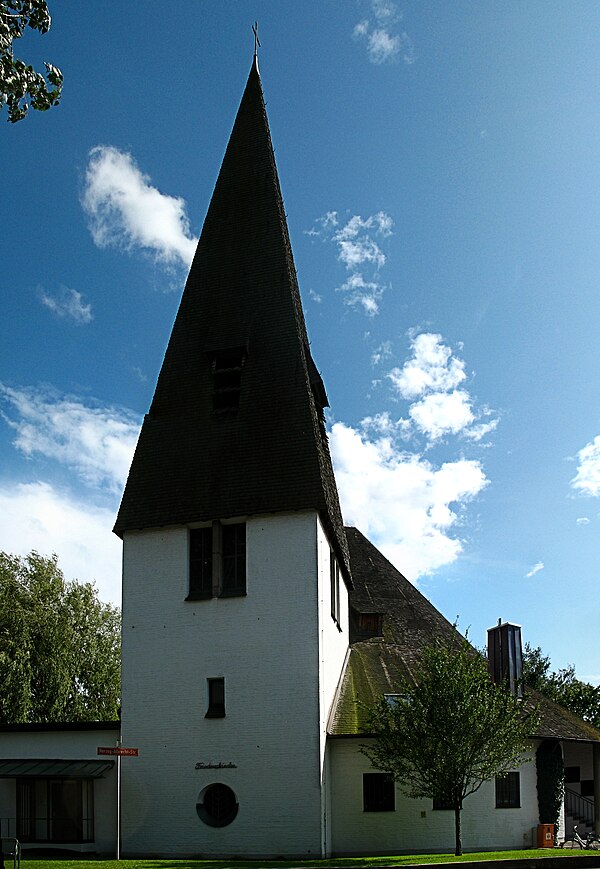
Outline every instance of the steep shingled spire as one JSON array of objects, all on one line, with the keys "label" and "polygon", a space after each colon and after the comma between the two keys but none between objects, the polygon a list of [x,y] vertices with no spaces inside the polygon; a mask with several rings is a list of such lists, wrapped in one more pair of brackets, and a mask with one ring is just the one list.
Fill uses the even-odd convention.
[{"label": "steep shingled spire", "polygon": [[327,399],[323,384],[311,357],[257,65],[254,59],[182,298],[149,413],[145,418],[114,530],[119,535],[131,530],[261,513],[308,509],[318,509],[345,574],[349,578],[348,553],[323,419]]}]

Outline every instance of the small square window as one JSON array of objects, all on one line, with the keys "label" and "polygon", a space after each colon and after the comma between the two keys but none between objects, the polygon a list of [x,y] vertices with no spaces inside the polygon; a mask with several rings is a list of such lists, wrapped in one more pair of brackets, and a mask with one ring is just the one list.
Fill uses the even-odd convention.
[{"label": "small square window", "polygon": [[496,800],[496,808],[520,808],[520,776],[519,772],[509,772],[504,776],[495,778]]},{"label": "small square window", "polygon": [[382,635],[382,628],[383,616],[379,613],[360,613],[358,619],[358,627],[361,632],[376,635]]},{"label": "small square window", "polygon": [[580,770],[580,766],[565,766],[564,771],[565,779],[565,783],[578,783],[581,779]]},{"label": "small square window", "polygon": [[208,708],[205,717],[212,718],[225,717],[225,698],[224,677],[210,678],[207,680],[208,686]]},{"label": "small square window", "polygon": [[390,774],[384,773],[365,773],[363,776],[363,810],[366,812],[372,812],[395,811],[395,790],[394,779]]},{"label": "small square window", "polygon": [[453,800],[450,798],[441,797],[443,798],[434,798],[432,808],[437,811],[454,810],[454,805]]}]

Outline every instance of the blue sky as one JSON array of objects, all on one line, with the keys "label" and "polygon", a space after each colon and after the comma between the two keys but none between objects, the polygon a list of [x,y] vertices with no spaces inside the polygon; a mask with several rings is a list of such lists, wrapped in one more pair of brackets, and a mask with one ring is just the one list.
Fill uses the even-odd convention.
[{"label": "blue sky", "polygon": [[574,662],[579,677],[600,682],[598,570],[600,507],[600,168],[600,6],[597,2],[324,0],[316,3],[181,0],[175,11],[153,0],[140,5],[103,0],[101,4],[51,2],[52,31],[24,36],[16,52],[39,66],[46,59],[63,69],[65,85],[61,106],[11,126],[3,120],[0,143],[4,182],[0,206],[3,306],[0,378],[0,548],[13,552],[56,552],[67,576],[96,581],[103,599],[120,600],[120,542],[110,532],[140,422],[151,398],[189,264],[250,67],[253,47],[252,22],[259,20],[261,75],[312,347],[330,397],[330,439],[345,520],[360,527],[406,575],[479,646],[498,617],[522,624],[524,639],[543,648],[557,668]]}]

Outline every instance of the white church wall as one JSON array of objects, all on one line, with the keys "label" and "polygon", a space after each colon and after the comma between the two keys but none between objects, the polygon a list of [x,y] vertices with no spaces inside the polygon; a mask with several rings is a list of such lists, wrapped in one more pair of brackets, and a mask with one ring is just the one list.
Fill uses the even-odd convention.
[{"label": "white church wall", "polygon": [[[452,811],[433,811],[431,800],[410,800],[396,787],[395,811],[386,812],[364,812],[363,807],[362,773],[375,772],[367,759],[359,750],[362,739],[330,739],[331,773],[333,781],[332,800],[332,850],[334,854],[452,853],[454,849],[454,816]],[[480,790],[466,799],[462,813],[462,837],[464,851],[528,848],[532,843],[532,831],[538,819],[535,762],[523,764],[520,771],[521,809],[495,809],[495,781],[485,783]]]},{"label": "white church wall", "polygon": [[[186,601],[188,577],[186,528],[175,528],[126,534],[124,544],[123,628],[123,742],[139,748],[140,756],[123,763],[123,798],[129,808],[123,820],[123,852],[133,854],[320,854],[320,795],[319,722],[322,717],[318,685],[319,660],[317,534],[317,513],[311,511],[248,518],[247,523],[247,597]],[[232,787],[240,804],[233,823],[220,828],[208,827],[197,816],[196,803],[204,787],[217,781]],[[207,678],[225,678],[226,718],[206,719]]]},{"label": "white church wall", "polygon": [[[114,746],[119,730],[78,730],[71,728],[63,730],[32,730],[0,731],[0,756],[4,759],[27,759],[98,760],[97,750],[98,746]],[[103,773],[103,777],[93,780],[94,802],[94,842],[82,843],[71,842],[58,844],[47,842],[23,844],[27,849],[34,850],[40,848],[47,850],[67,848],[74,851],[113,854],[116,846],[116,816],[117,792],[116,759],[108,757],[103,759],[116,761],[114,767]],[[16,836],[16,779],[1,779],[0,784],[0,817],[2,821],[2,836]]]},{"label": "white church wall", "polygon": [[335,620],[332,616],[333,609],[330,564],[331,549],[327,536],[319,519],[317,519],[318,572],[319,576],[319,663],[320,709],[319,734],[320,744],[320,759],[322,771],[322,851],[324,855],[331,851],[331,831],[327,821],[330,814],[331,796],[329,765],[326,758],[326,738],[327,724],[342,672],[349,645],[349,621],[348,590],[341,574],[338,587],[339,599],[339,619]]},{"label": "white church wall", "polygon": [[[338,685],[349,642],[349,624],[348,591],[342,576],[339,577],[339,622],[332,617],[332,591],[330,579],[330,546],[321,522],[317,519],[318,524],[317,528],[319,585],[320,659],[321,705],[321,730],[324,735],[328,718]],[[322,749],[323,754],[325,746],[323,742]]]}]

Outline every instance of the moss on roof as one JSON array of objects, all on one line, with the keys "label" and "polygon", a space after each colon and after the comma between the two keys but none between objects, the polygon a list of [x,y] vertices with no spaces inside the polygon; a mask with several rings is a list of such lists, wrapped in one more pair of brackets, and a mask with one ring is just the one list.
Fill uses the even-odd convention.
[{"label": "moss on roof", "polygon": [[[336,703],[331,715],[329,733],[333,736],[356,736],[364,733],[365,717],[360,704],[370,704],[383,694],[397,692],[398,682],[404,678],[412,679],[418,667],[422,650],[439,638],[457,637],[455,628],[356,528],[346,528],[354,587],[350,595],[350,605],[356,612],[383,613],[383,636],[361,639],[351,638],[351,648],[341,680]],[[534,737],[593,742],[600,741],[600,731],[537,692],[527,691],[527,706],[537,706],[542,719]]]}]

